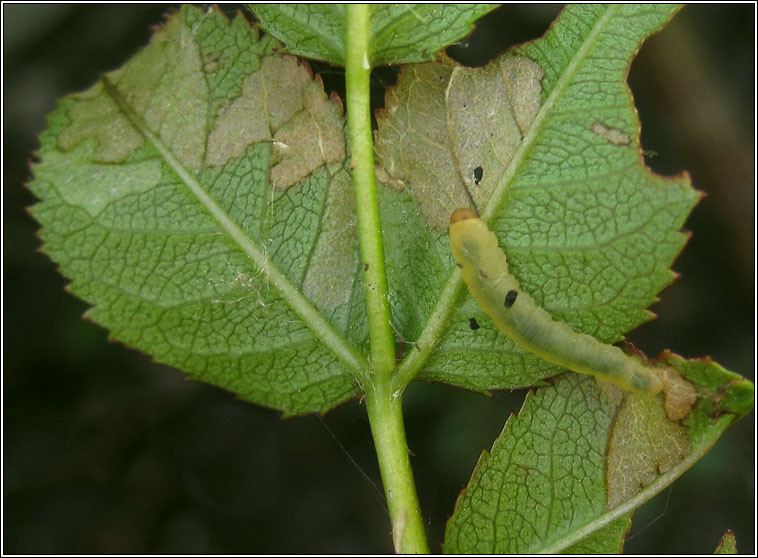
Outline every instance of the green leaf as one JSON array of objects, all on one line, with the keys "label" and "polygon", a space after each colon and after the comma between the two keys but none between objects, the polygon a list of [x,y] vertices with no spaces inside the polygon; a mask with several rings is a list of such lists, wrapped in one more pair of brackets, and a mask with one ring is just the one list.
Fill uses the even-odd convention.
[{"label": "green leaf", "polygon": [[[557,320],[610,344],[618,341],[623,334],[653,316],[647,309],[656,299],[656,295],[674,279],[670,266],[688,238],[678,230],[701,195],[692,189],[686,174],[668,180],[651,173],[644,165],[639,143],[639,121],[625,80],[631,59],[646,36],[660,28],[678,8],[674,6],[583,5],[569,7],[543,38],[510,51],[483,68],[464,68],[448,60],[405,67],[378,118],[377,147],[378,175],[385,185],[412,197],[425,224],[444,238],[449,216],[458,207],[471,206],[473,199],[507,255],[511,272],[530,295]],[[420,378],[445,382],[478,391],[539,385],[542,379],[562,371],[519,348],[499,332],[468,295],[456,302],[455,277],[425,316],[436,318],[422,333],[418,361],[426,358]],[[455,269],[450,256],[426,266]],[[396,249],[414,251],[420,247],[400,243]],[[403,335],[412,326],[401,323],[397,328]],[[437,258],[437,251],[427,251],[427,258]],[[481,328],[470,328],[472,317]]]},{"label": "green leaf", "polygon": [[[529,394],[518,416],[509,418],[490,454],[483,453],[468,486],[462,493],[447,527],[444,551],[450,553],[616,553],[621,551],[632,511],[672,482],[708,451],[719,436],[737,417],[728,413],[717,420],[712,419],[727,412],[702,389],[698,389],[700,399],[681,422],[672,420],[660,396],[631,394],[589,377],[570,373],[556,379],[555,384]],[[679,358],[680,372],[685,374],[689,363]]]},{"label": "green leaf", "polygon": [[[653,364],[666,379],[665,396],[634,396],[573,373],[549,382],[560,370],[513,346],[461,291],[444,230],[450,212],[473,198],[496,233],[523,288],[557,318],[610,343],[650,316],[646,309],[674,276],[668,269],[687,238],[679,230],[698,197],[685,176],[664,180],[645,169],[639,145],[639,124],[625,80],[630,61],[644,38],[662,26],[677,8],[665,6],[570,6],[544,38],[516,49],[483,69],[466,69],[446,60],[405,68],[380,120],[377,150],[385,185],[380,194],[394,330],[404,359],[393,380],[434,379],[476,390],[541,385],[481,463],[448,528],[447,550],[508,549],[515,551],[614,552],[620,550],[635,508],[675,478],[709,448],[726,426],[753,408],[753,384],[707,360],[687,361],[669,352]],[[31,190],[43,200],[31,210],[43,226],[44,249],[71,279],[70,290],[92,304],[87,316],[108,328],[113,338],[252,401],[293,414],[327,410],[358,394],[368,375],[368,331],[357,242],[341,106],[270,36],[259,37],[240,16],[230,23],[217,12],[185,7],[157,32],[150,46],[88,91],[62,99],[42,137]],[[449,39],[409,46],[393,38],[421,33],[413,20],[426,8],[403,9],[386,36],[377,34],[372,62],[429,54]],[[375,22],[393,20],[394,8],[377,7]],[[403,516],[395,526],[402,536]]]},{"label": "green leaf", "polygon": [[[374,66],[378,65],[428,61],[433,59],[435,53],[470,33],[476,20],[498,6],[491,4],[373,4],[371,8],[370,26],[371,30],[371,53],[369,62]],[[343,66],[345,62],[345,43],[346,15],[345,6],[340,4],[250,4],[250,8],[266,30],[286,45],[286,52]]]},{"label": "green leaf", "polygon": [[191,377],[219,385],[247,399],[292,414],[327,410],[356,395],[365,360],[352,343],[363,344],[366,334],[353,298],[359,269],[350,179],[346,171],[341,103],[327,99],[318,81],[293,58],[275,53],[280,45],[270,38],[261,39],[241,16],[230,22],[218,12],[185,7],[159,30],[148,47],[86,92],[63,99],[50,116],[30,188],[43,201],[31,210],[42,226],[43,249],[72,281],[69,289],[92,305],[86,316],[108,328],[113,338],[189,373]]},{"label": "green leaf", "polygon": [[735,536],[731,530],[727,530],[721,538],[717,547],[714,551],[714,554],[738,554]]},{"label": "green leaf", "polygon": [[[388,231],[391,252],[441,294],[423,309],[420,321],[398,299],[392,309],[401,336],[415,341],[400,367],[400,376],[442,381],[478,391],[539,385],[562,370],[518,348],[498,331],[467,295],[459,298],[460,282],[445,248],[447,220],[455,208],[475,204],[496,235],[522,288],[555,318],[611,344],[652,315],[646,309],[675,277],[669,268],[687,239],[679,230],[700,195],[692,189],[686,174],[668,180],[652,174],[645,166],[639,143],[639,121],[625,80],[630,62],[643,40],[664,25],[678,6],[585,5],[568,7],[544,38],[513,50],[484,68],[468,69],[447,60],[404,68],[379,117],[376,139],[379,177],[385,185],[385,214],[416,206],[416,215],[403,214],[408,224],[404,231]],[[448,525],[444,550],[451,553],[620,552],[635,509],[664,488],[707,452],[726,426],[752,409],[752,384],[706,359],[689,361],[667,352],[653,365],[665,384],[663,395],[630,395],[589,377],[568,374],[528,397],[518,418],[511,418],[489,455],[484,454]],[[391,283],[402,281],[421,294],[420,281],[395,275],[390,267]]]},{"label": "green leaf", "polygon": [[719,414],[729,413],[739,417],[745,416],[753,410],[754,404],[754,387],[753,383],[739,375],[725,369],[708,358],[686,360],[680,356],[669,351],[665,351],[656,359],[662,365],[675,368],[688,380],[697,386],[709,400],[713,402],[714,408],[711,412]]}]

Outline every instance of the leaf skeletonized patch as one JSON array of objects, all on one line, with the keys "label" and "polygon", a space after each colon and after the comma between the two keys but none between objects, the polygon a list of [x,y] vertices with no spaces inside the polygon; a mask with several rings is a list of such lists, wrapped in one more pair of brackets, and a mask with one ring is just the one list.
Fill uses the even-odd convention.
[{"label": "leaf skeletonized patch", "polygon": [[390,186],[410,189],[428,225],[436,230],[444,230],[449,216],[455,208],[469,205],[470,195],[481,208],[486,204],[540,106],[542,72],[536,64],[527,58],[510,55],[505,55],[483,68],[463,68],[447,58],[434,63],[411,66],[403,70],[396,86],[388,92],[386,107],[378,116],[377,161],[381,166],[380,178]]},{"label": "leaf skeletonized patch", "polygon": [[[538,305],[559,321],[606,344],[616,344],[626,332],[653,317],[647,309],[675,276],[669,268],[688,238],[679,230],[699,197],[685,175],[666,180],[645,168],[638,141],[639,123],[625,78],[630,60],[645,37],[662,26],[677,8],[669,6],[642,13],[635,7],[591,5],[566,10],[544,38],[517,47],[482,69],[468,70],[448,61],[405,68],[396,86],[388,94],[376,137],[380,177],[388,187],[411,193],[418,212],[431,230],[443,232],[450,214],[456,207],[472,207],[474,201],[508,258],[510,271]],[[418,373],[420,377],[481,391],[539,385],[541,380],[561,371],[501,338],[487,319],[475,337],[465,325],[473,307],[439,299],[430,314],[450,312],[450,328],[424,332],[438,344]]]},{"label": "leaf skeletonized patch", "polygon": [[320,82],[313,79],[294,58],[269,56],[262,59],[260,69],[245,79],[242,86],[242,94],[221,110],[215,126],[208,139],[207,163],[212,166],[222,166],[234,158],[240,157],[251,144],[268,141],[272,146],[271,184],[277,188],[286,188],[298,183],[325,163],[339,163],[345,159],[345,141],[342,132],[341,107],[327,100]]},{"label": "leaf skeletonized patch", "polygon": [[[345,147],[341,105],[327,99],[317,79],[290,57],[276,53],[277,44],[270,38],[261,39],[241,16],[230,22],[216,9],[205,13],[188,5],[157,31],[149,46],[86,92],[63,99],[49,119],[31,189],[43,201],[31,210],[43,226],[44,249],[72,281],[70,290],[93,305],[87,315],[110,330],[112,337],[189,373],[191,377],[222,386],[249,400],[293,414],[328,410],[358,393],[354,375],[365,363],[351,343],[362,341],[363,330],[352,326],[356,312],[352,297],[358,263],[357,243],[347,240],[340,251],[324,249],[334,239],[321,232],[323,219],[331,220],[347,238],[353,238],[352,201],[346,194]],[[327,292],[326,275],[342,288]]]},{"label": "leaf skeletonized patch", "polygon": [[[505,181],[499,181],[483,214],[492,233],[491,245],[503,247],[512,274],[540,307],[575,329],[610,344],[646,318],[646,308],[673,277],[669,267],[687,239],[679,230],[699,196],[685,175],[667,180],[652,174],[644,165],[638,142],[639,125],[625,80],[629,62],[646,36],[659,29],[678,8],[673,6],[585,5],[568,7],[543,38],[515,48],[515,53],[533,60],[544,70],[542,103],[530,130],[525,133]],[[663,393],[627,393],[603,381],[547,369],[500,334],[469,297],[460,297],[449,326],[419,376],[484,391],[548,379],[549,384],[529,393],[518,416],[511,416],[489,453],[484,452],[447,525],[444,547],[446,553],[620,553],[634,510],[673,481],[703,455],[734,419],[753,409],[752,384],[707,359],[686,360],[667,352],[650,364],[663,385]],[[504,273],[483,267],[482,282],[504,281],[491,303],[501,312],[518,304],[521,297]],[[472,318],[481,326],[474,334],[465,324]],[[387,104],[388,113],[414,109]],[[459,273],[450,263],[453,278]]]}]

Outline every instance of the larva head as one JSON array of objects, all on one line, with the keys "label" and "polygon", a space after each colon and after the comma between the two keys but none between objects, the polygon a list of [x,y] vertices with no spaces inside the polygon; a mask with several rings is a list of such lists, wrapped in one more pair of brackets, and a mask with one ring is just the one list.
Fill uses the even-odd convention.
[{"label": "larva head", "polygon": [[476,212],[470,209],[466,208],[457,208],[453,213],[450,218],[450,225],[466,220],[473,219],[478,219]]}]

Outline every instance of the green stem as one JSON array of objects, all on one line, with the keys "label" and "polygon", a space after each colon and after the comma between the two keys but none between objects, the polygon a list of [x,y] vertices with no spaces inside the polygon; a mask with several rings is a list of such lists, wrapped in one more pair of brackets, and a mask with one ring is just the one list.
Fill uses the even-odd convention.
[{"label": "green stem", "polygon": [[390,326],[391,322],[383,245],[377,197],[373,152],[373,140],[371,127],[369,82],[371,69],[369,61],[369,6],[348,4],[347,9],[346,88],[348,123],[348,139],[350,146],[353,179],[356,202],[365,294],[369,321],[371,361],[376,373],[382,376],[390,376],[395,366],[395,345],[393,333]]},{"label": "green stem", "polygon": [[402,414],[402,396],[394,397],[389,382],[367,388],[365,399],[378,459],[389,512],[392,523],[393,542],[396,553],[411,554],[428,554],[429,550],[409,459]]},{"label": "green stem", "polygon": [[346,100],[348,120],[348,134],[355,194],[365,293],[370,332],[370,357],[373,373],[365,385],[365,399],[392,524],[394,546],[397,553],[425,553],[429,552],[409,458],[402,415],[402,391],[392,392],[392,377],[395,367],[395,342],[391,326],[391,318],[374,166],[369,89],[371,67],[370,60],[370,5],[348,4],[347,11],[346,59]]}]

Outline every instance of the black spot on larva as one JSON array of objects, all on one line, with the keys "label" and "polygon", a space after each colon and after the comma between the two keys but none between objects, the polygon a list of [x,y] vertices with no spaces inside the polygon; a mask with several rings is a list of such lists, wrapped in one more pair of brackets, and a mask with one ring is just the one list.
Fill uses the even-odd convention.
[{"label": "black spot on larva", "polygon": [[476,319],[472,317],[472,318],[469,319],[469,323],[470,329],[475,331],[476,330],[480,328],[480,326],[476,320]]},{"label": "black spot on larva", "polygon": [[369,265],[370,264],[366,263],[364,265],[364,271],[368,271],[369,269]]},{"label": "black spot on larva", "polygon": [[461,269],[463,269],[463,265],[459,263],[456,263],[456,266]]},{"label": "black spot on larva", "polygon": [[512,307],[516,300],[519,293],[515,290],[510,290],[506,295],[504,305],[507,309],[508,308]]},{"label": "black spot on larva", "polygon": [[481,269],[480,268],[479,273],[480,277],[485,278],[485,279],[488,278],[487,274]]},{"label": "black spot on larva", "polygon": [[478,186],[483,176],[483,169],[480,165],[474,169],[474,173],[475,183]]}]

